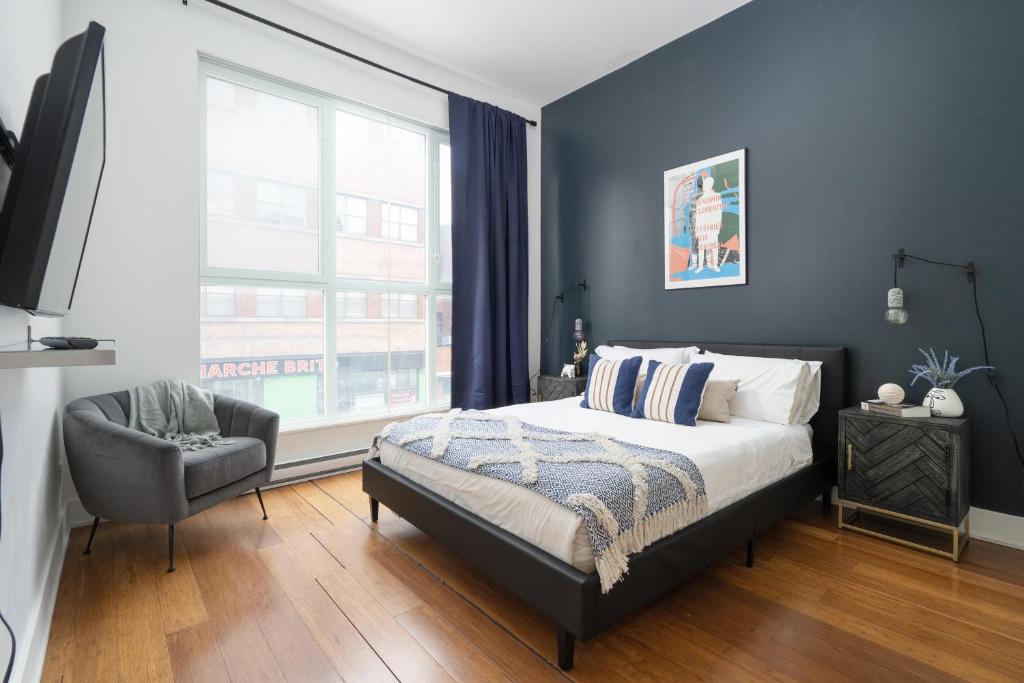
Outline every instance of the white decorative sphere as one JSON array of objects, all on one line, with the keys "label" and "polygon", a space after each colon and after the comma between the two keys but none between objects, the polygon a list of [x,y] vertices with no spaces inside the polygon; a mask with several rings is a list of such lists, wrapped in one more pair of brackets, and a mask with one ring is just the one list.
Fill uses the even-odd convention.
[{"label": "white decorative sphere", "polygon": [[905,397],[905,392],[903,388],[894,383],[886,383],[879,387],[878,392],[878,398],[886,404],[895,405],[901,403]]}]

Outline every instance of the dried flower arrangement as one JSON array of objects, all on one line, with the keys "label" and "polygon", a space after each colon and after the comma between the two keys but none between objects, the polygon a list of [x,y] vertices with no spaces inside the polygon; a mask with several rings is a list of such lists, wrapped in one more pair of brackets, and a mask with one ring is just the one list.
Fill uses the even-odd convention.
[{"label": "dried flower arrangement", "polygon": [[911,383],[912,386],[918,379],[922,379],[930,383],[934,388],[952,388],[965,376],[979,370],[994,370],[993,366],[978,366],[958,371],[956,367],[959,357],[949,355],[949,351],[945,351],[941,364],[935,351],[930,348],[928,352],[922,349],[918,349],[926,360],[925,364],[913,364],[909,371],[914,377]]},{"label": "dried flower arrangement", "polygon": [[581,376],[582,374],[581,370],[588,356],[588,349],[586,341],[584,340],[577,343],[575,352],[572,359],[576,369],[576,376]]}]

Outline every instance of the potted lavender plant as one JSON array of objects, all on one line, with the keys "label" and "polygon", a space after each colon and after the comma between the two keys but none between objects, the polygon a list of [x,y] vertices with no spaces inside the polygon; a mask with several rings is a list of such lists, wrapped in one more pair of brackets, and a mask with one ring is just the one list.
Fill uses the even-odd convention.
[{"label": "potted lavender plant", "polygon": [[980,370],[993,370],[993,366],[978,366],[959,371],[955,368],[959,358],[951,355],[945,350],[941,364],[934,350],[930,348],[928,352],[918,349],[926,360],[926,364],[913,364],[909,371],[914,377],[911,386],[920,378],[928,382],[933,386],[924,397],[923,405],[930,407],[933,416],[946,417],[960,417],[964,411],[964,406],[958,394],[953,388],[962,378],[973,372]]}]

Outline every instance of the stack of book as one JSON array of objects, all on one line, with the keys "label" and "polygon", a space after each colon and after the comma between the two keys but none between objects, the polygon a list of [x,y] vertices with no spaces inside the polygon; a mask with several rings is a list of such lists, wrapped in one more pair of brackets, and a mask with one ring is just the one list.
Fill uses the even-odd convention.
[{"label": "stack of book", "polygon": [[889,404],[877,399],[873,399],[861,402],[861,408],[866,411],[890,416],[907,418],[926,417],[931,417],[931,409],[927,406],[903,403],[897,404]]}]

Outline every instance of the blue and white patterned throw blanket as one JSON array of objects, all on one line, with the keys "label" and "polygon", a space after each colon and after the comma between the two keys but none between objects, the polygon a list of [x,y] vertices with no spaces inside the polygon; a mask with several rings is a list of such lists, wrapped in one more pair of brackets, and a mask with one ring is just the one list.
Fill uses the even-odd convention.
[{"label": "blue and white patterned throw blanket", "polygon": [[524,423],[515,417],[455,409],[449,412],[427,415],[390,425],[377,437],[417,454],[468,472],[474,472],[526,487],[579,514],[586,524],[603,593],[608,591],[628,570],[628,556],[704,517],[708,508],[703,478],[695,464],[682,454],[621,442],[602,435],[558,431]]}]

